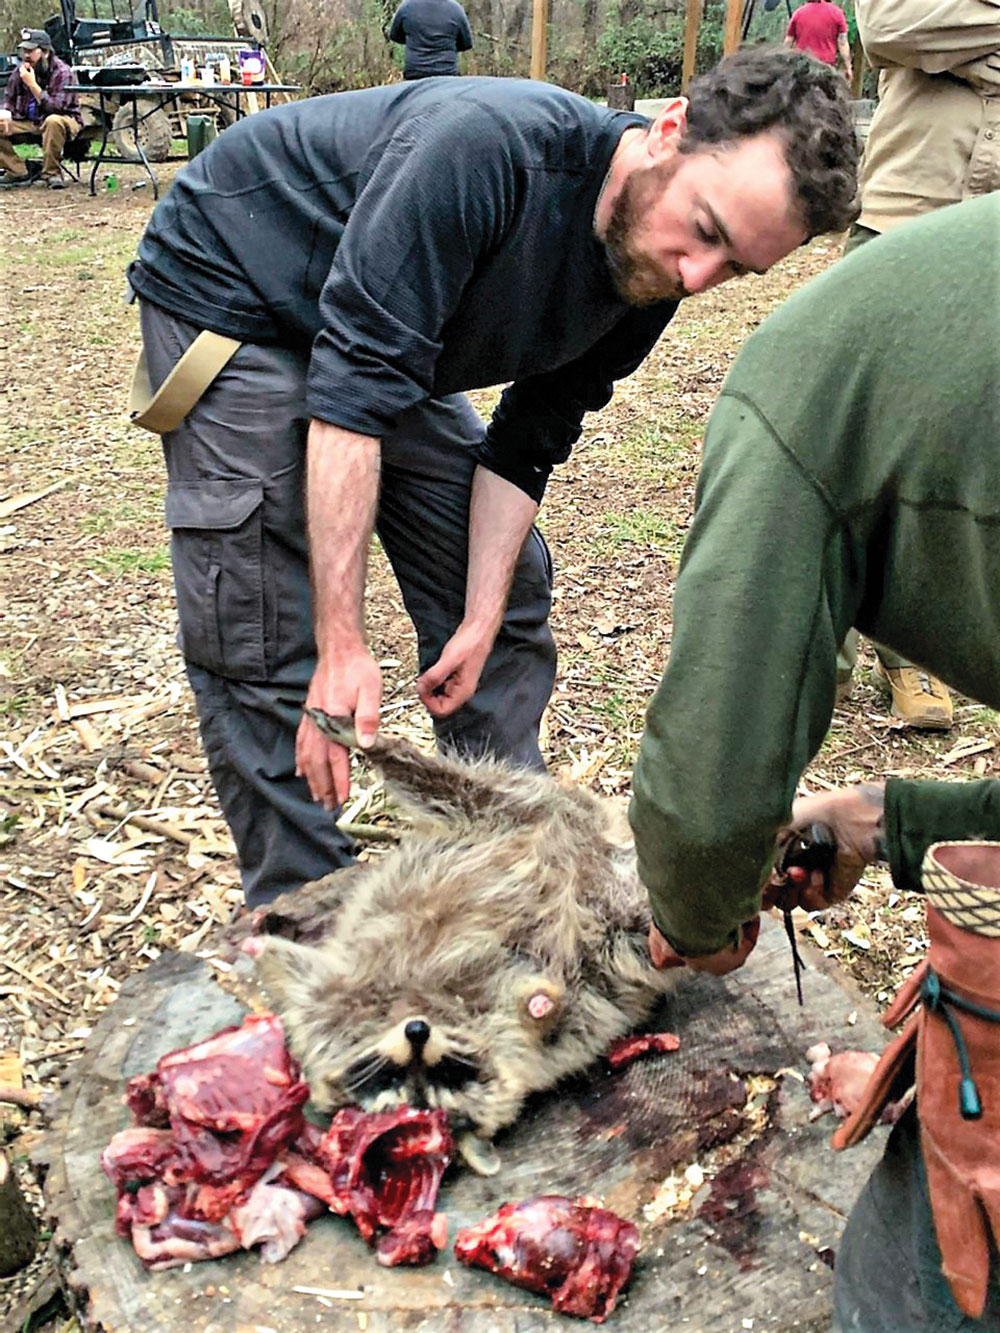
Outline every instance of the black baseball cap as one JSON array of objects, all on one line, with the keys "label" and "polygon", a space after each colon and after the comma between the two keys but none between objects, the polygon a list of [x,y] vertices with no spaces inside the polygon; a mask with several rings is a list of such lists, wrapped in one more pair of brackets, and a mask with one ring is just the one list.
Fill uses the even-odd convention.
[{"label": "black baseball cap", "polygon": [[42,29],[31,29],[25,28],[21,30],[18,50],[30,50],[38,47],[47,50],[52,50],[52,42],[48,33]]}]

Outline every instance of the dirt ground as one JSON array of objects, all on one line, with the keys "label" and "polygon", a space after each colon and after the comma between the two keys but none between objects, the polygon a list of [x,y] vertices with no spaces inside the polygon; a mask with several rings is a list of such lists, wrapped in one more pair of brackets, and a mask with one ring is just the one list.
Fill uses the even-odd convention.
[{"label": "dirt ground", "polygon": [[[38,187],[4,194],[5,239],[0,264],[7,308],[0,335],[10,372],[0,482],[0,1000],[0,1081],[53,1090],[124,978],[168,949],[196,951],[241,902],[234,852],[205,771],[192,703],[176,647],[158,440],[126,423],[122,402],[137,343],[136,311],[123,303],[123,273],[154,202],[138,171],[121,168],[116,191],[91,198],[82,184],[55,195]],[[604,412],[588,419],[581,443],[550,484],[542,521],[558,567],[554,625],[561,652],[558,683],[546,721],[546,752],[553,767],[610,796],[625,796],[645,706],[669,654],[672,583],[690,516],[705,418],[739,344],[786,295],[836,259],[839,244],[827,239],[793,256],[766,277],[736,282],[685,306],[653,355]],[[900,732],[871,678],[868,648],[853,690],[807,780],[816,788],[873,775],[960,777],[998,773],[998,716],[972,702],[957,699],[955,730],[946,736]],[[802,927],[881,1004],[918,959],[924,948],[920,902],[896,892],[881,871],[866,879],[850,905]],[[369,626],[386,674],[385,726],[426,738],[430,732],[415,702],[413,639],[384,562],[375,556]],[[0,1138],[22,1166],[43,1125],[40,1114],[0,1107]],[[346,818],[353,823],[392,825],[375,780],[360,772]],[[40,1272],[41,1261],[0,1285],[0,1328]]]}]

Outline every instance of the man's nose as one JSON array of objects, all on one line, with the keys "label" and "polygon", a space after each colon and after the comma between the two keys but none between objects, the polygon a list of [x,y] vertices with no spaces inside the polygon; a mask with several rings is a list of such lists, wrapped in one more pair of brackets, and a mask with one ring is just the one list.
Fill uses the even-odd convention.
[{"label": "man's nose", "polygon": [[703,292],[726,280],[728,260],[725,255],[714,251],[708,251],[683,257],[678,264],[678,272],[685,289],[690,295]]}]

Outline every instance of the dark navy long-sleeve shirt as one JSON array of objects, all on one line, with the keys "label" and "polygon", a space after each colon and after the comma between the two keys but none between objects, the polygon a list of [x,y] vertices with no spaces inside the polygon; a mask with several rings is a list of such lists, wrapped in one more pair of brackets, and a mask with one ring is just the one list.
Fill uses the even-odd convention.
[{"label": "dark navy long-sleeve shirt", "polygon": [[405,45],[404,78],[411,79],[438,76],[453,76],[458,74],[457,53],[472,48],[472,36],[464,9],[456,0],[404,0],[393,17],[388,36],[390,41]]},{"label": "dark navy long-sleeve shirt", "polygon": [[427,397],[510,381],[481,447],[480,461],[539,500],[552,465],[564,459],[579,436],[583,414],[608,402],[615,379],[636,369],[674,312],[675,302],[635,310],[622,302],[612,285],[603,246],[594,235],[593,214],[615,148],[627,127],[645,124],[640,116],[609,111],[559,88],[528,81],[460,78],[422,81],[310,99],[240,120],[182,171],[150,221],[129,276],[140,296],[200,326],[247,341],[311,346],[306,408],[312,416],[358,433],[381,436],[406,408]]}]

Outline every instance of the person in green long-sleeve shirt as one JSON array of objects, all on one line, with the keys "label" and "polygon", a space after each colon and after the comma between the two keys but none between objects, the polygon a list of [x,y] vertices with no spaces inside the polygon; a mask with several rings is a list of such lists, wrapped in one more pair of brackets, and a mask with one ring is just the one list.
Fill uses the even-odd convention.
[{"label": "person in green long-sleeve shirt", "polygon": [[[723,973],[741,965],[751,948],[778,837],[820,818],[832,827],[839,845],[828,900],[847,897],[868,860],[888,859],[896,885],[916,890],[924,852],[935,840],[1000,839],[1000,783],[893,780],[793,802],[798,780],[829,728],[834,705],[837,649],[851,625],[991,707],[1000,707],[1000,196],[993,194],[907,224],[849,256],[787,301],[746,343],[725,383],[707,430],[695,518],[685,547],[674,598],[674,632],[669,664],[649,710],[635,773],[630,816],[653,917],[649,946],[655,962]],[[864,1226],[881,1230],[863,1249],[902,1292],[913,1256],[914,1330],[1000,1328],[997,1290],[982,1321],[961,1317],[942,1291],[925,1193],[921,1193],[916,1130],[910,1120],[879,1168],[891,1186]],[[857,1309],[858,1290],[878,1291],[878,1273],[854,1266],[851,1296],[837,1266],[841,1325],[867,1333],[903,1327],[888,1297],[884,1318]],[[907,1239],[890,1239],[885,1220],[895,1210]],[[823,905],[816,876],[801,901],[810,908]]]},{"label": "person in green long-sleeve shirt", "polygon": [[[724,386],[707,431],[694,520],[684,551],[674,599],[674,633],[669,665],[649,710],[635,773],[631,820],[655,924],[678,955],[735,954],[741,925],[756,917],[778,830],[787,822],[798,778],[823,741],[833,713],[837,649],[851,624],[992,707],[1000,705],[1000,199],[994,194],[913,222],[854,253],[792,297],[748,339]],[[886,833],[893,867],[910,888],[918,877],[905,865],[905,829],[936,818],[939,785],[894,780],[886,790]]]}]

